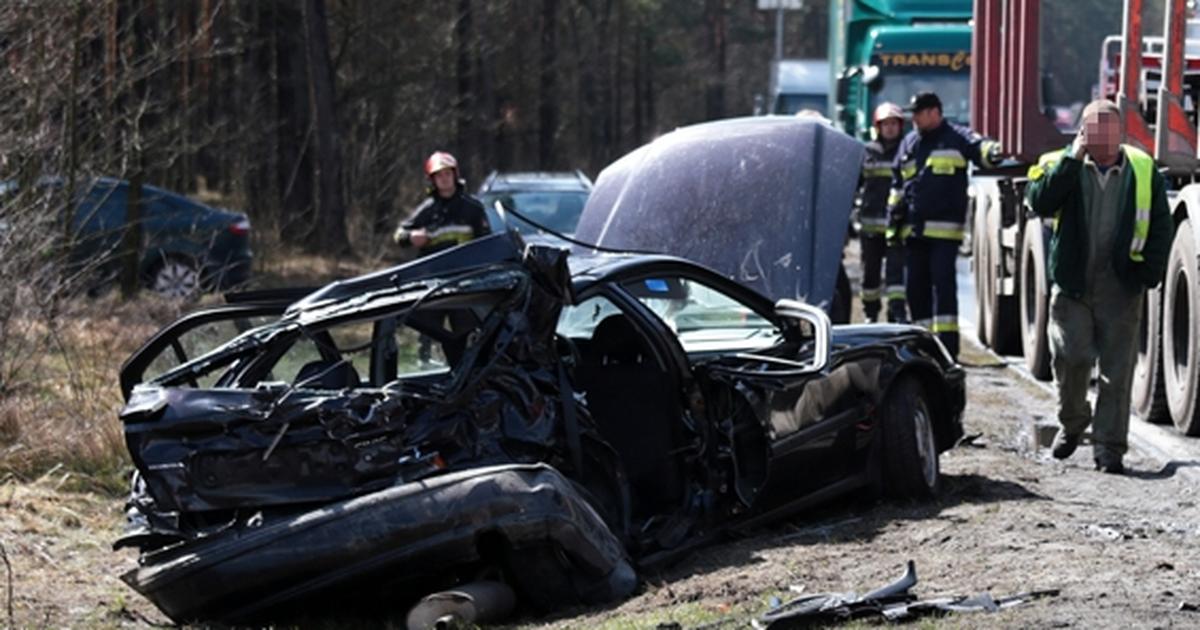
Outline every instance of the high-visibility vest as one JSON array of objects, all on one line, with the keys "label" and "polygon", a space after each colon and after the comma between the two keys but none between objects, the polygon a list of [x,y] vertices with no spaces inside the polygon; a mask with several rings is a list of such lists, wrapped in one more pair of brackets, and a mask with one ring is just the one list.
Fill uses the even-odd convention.
[{"label": "high-visibility vest", "polygon": [[[1154,169],[1154,159],[1145,152],[1133,146],[1122,143],[1121,147],[1133,170],[1135,185],[1135,219],[1129,253],[1130,259],[1136,262],[1143,262],[1143,252],[1149,232],[1152,195],[1152,176]],[[1030,167],[1027,174],[1031,181],[1039,180],[1060,161],[1066,150],[1060,149],[1040,155],[1038,162]],[[1054,220],[1054,230],[1057,231],[1061,213],[1060,209],[1055,211]]]}]

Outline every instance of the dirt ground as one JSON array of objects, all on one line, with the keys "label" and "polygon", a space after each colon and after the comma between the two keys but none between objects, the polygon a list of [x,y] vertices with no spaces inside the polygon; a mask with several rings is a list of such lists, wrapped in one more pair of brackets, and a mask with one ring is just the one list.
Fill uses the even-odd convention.
[{"label": "dirt ground", "polygon": [[[618,605],[572,613],[552,620],[525,620],[523,627],[652,627],[676,621],[682,627],[748,627],[749,618],[767,610],[773,597],[787,599],[799,593],[866,591],[892,581],[911,558],[921,579],[913,591],[922,598],[989,592],[997,597],[1038,590],[1057,590],[1058,594],[994,613],[965,613],[931,621],[920,627],[1081,627],[1200,627],[1200,512],[1192,461],[1162,463],[1134,450],[1126,458],[1129,474],[1117,477],[1093,471],[1088,446],[1063,463],[1036,447],[1034,421],[1052,418],[1054,398],[967,342],[962,359],[968,366],[968,402],[964,422],[970,441],[941,457],[946,486],[937,501],[920,504],[869,503],[845,500],[698,553],[660,575],[647,575],[640,594]],[[0,564],[0,627],[144,628],[167,620],[119,580],[117,576],[136,562],[132,552],[112,553],[109,547],[121,524],[121,500],[61,490],[70,480],[52,472],[30,484],[0,480],[0,541],[6,562]]]}]

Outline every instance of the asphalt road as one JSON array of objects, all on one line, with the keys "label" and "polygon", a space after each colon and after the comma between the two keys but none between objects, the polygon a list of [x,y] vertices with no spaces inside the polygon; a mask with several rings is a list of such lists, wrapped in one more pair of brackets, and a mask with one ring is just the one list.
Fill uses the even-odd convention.
[{"label": "asphalt road", "polygon": [[[1161,463],[1165,467],[1173,467],[1180,474],[1194,481],[1200,482],[1200,438],[1191,438],[1181,435],[1168,425],[1152,425],[1131,416],[1129,439],[1130,448],[1138,450],[1142,454]],[[959,320],[961,334],[965,340],[981,345],[974,335],[976,319],[973,280],[969,258],[959,257],[957,264]],[[1001,356],[992,354],[1004,362],[1014,374],[1035,384],[1052,395],[1056,394],[1054,383],[1035,380],[1026,367],[1022,356]]]}]

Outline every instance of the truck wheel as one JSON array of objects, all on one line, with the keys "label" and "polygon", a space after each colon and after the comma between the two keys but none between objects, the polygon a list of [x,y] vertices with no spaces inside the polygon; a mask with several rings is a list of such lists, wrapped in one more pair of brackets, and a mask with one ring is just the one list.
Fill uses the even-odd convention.
[{"label": "truck wheel", "polygon": [[[972,225],[973,236],[971,240],[972,258],[971,262],[974,285],[975,309],[975,335],[979,342],[986,347],[989,343],[986,333],[984,313],[990,307],[990,302],[987,298],[987,289],[991,286],[988,281],[986,273],[990,266],[989,254],[987,250],[986,227],[986,211],[980,211],[978,206],[973,216]],[[977,207],[981,202],[977,198],[974,203]]]},{"label": "truck wheel", "polygon": [[1159,424],[1164,424],[1170,422],[1170,413],[1168,408],[1165,388],[1162,355],[1162,307],[1163,293],[1162,289],[1147,290],[1144,301],[1142,323],[1139,335],[1139,346],[1131,390],[1131,405],[1133,413],[1144,421]]},{"label": "truck wheel", "polygon": [[1200,421],[1196,417],[1198,386],[1197,380],[1200,376],[1200,362],[1196,319],[1200,316],[1200,288],[1197,268],[1196,245],[1189,219],[1185,220],[1178,227],[1171,249],[1164,282],[1163,325],[1163,366],[1166,395],[1171,418],[1179,431],[1187,435],[1200,435]]},{"label": "truck wheel", "polygon": [[1022,347],[1027,368],[1035,378],[1046,381],[1051,379],[1051,364],[1049,352],[1047,330],[1049,293],[1045,254],[1046,229],[1038,222],[1029,222],[1024,231],[1020,253],[1021,265],[1020,308]]},{"label": "truck wheel", "polygon": [[893,383],[882,406],[880,450],[874,451],[881,457],[884,491],[889,498],[906,499],[925,499],[935,496],[940,488],[940,466],[933,426],[934,419],[926,402],[924,388],[913,376],[902,376]]},{"label": "truck wheel", "polygon": [[988,204],[986,224],[987,230],[988,265],[985,274],[987,295],[992,302],[983,316],[989,345],[997,354],[1006,355],[1016,354],[1020,351],[1019,306],[1016,296],[1001,295],[999,285],[999,268],[1004,258],[1000,237],[1001,225],[1000,214],[1001,206],[997,202]]}]

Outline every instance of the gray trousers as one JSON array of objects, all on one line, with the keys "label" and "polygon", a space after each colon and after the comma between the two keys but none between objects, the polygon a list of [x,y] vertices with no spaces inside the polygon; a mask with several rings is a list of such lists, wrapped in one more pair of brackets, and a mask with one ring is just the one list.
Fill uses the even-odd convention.
[{"label": "gray trousers", "polygon": [[[1051,293],[1048,329],[1052,366],[1059,392],[1058,419],[1066,434],[1079,435],[1092,424],[1093,454],[1097,460],[1119,459],[1126,453],[1132,377],[1134,370],[1143,308],[1144,292],[1132,293],[1110,275],[1108,281],[1094,282],[1093,291],[1079,299],[1069,297],[1055,287]],[[1099,360],[1098,394],[1094,414],[1089,407],[1087,396],[1093,365]]]}]

